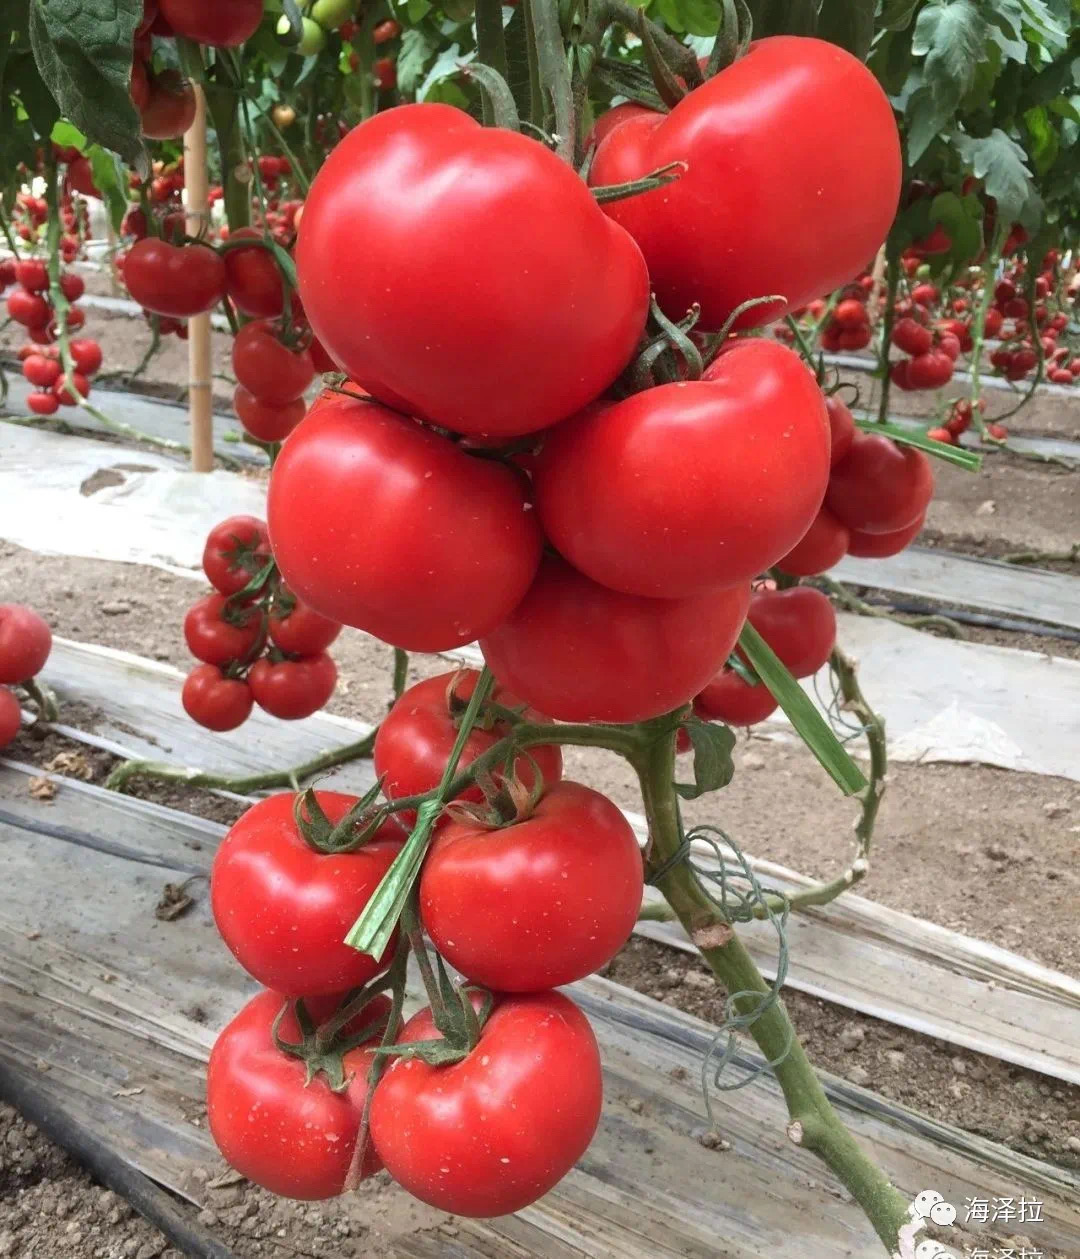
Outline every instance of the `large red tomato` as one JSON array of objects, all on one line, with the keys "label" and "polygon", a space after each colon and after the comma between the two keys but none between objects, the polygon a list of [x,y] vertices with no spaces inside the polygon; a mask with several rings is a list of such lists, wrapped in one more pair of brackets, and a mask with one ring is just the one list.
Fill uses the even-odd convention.
[{"label": "large red tomato", "polygon": [[[211,880],[212,907],[219,933],[242,966],[261,983],[281,994],[296,996],[331,993],[362,985],[380,970],[386,959],[378,961],[346,945],[343,940],[399,851],[404,835],[397,822],[387,821],[372,840],[354,851],[327,855],[309,845],[296,826],[293,795],[285,792],[257,802],[233,825],[214,857]],[[356,798],[338,792],[318,791],[315,796],[328,819],[336,824],[356,802]]]},{"label": "large red tomato", "polygon": [[575,782],[558,782],[547,791],[528,818],[495,831],[470,821],[452,821],[439,832],[423,867],[419,898],[423,924],[440,953],[468,979],[498,992],[540,991],[577,981],[606,963],[626,943],[640,912],[643,882],[641,853],[632,828],[617,806],[598,792]]},{"label": "large red tomato", "polygon": [[[438,785],[458,734],[455,718],[461,716],[472,694],[479,674],[474,670],[461,670],[423,680],[404,692],[379,726],[373,750],[374,767],[385,795],[392,800],[427,792]],[[512,773],[530,790],[535,783],[535,765],[548,789],[562,777],[562,757],[559,745],[538,745],[517,756]],[[506,722],[496,721],[489,726],[475,725],[466,741],[458,763],[461,770],[507,735],[511,726]],[[518,698],[496,685],[489,696],[492,702],[517,711],[523,707]],[[474,784],[457,798],[472,801],[483,800],[482,790]],[[525,709],[522,715],[530,722],[544,722],[547,718],[533,710]],[[496,766],[492,777],[497,784],[504,779]]]},{"label": "large red tomato", "polygon": [[285,582],[304,602],[330,618],[364,630],[406,650],[439,651],[466,643],[498,626],[524,595],[536,570],[541,548],[540,530],[518,474],[498,463],[467,455],[449,440],[379,405],[327,393],[286,440],[272,474],[268,498],[268,518],[273,551]]},{"label": "large red tomato", "polygon": [[923,515],[933,494],[934,482],[930,460],[919,450],[899,446],[883,435],[859,432],[856,436],[847,454],[832,471],[825,502],[831,514],[851,530],[863,533],[892,533],[905,529]]},{"label": "large red tomato", "polygon": [[602,212],[572,168],[534,139],[505,129],[483,128],[460,109],[433,103],[401,106],[378,114],[351,131],[320,168],[305,204],[296,255],[301,297],[312,327],[332,357],[375,397],[407,413],[469,435],[513,436],[536,431],[575,413],[610,385],[635,352],[648,309],[649,282],[639,250]]},{"label": "large red tomato", "polygon": [[823,506],[802,539],[783,557],[777,562],[777,566],[783,571],[794,576],[809,576],[824,573],[836,564],[847,554],[850,538],[849,530],[843,525]]},{"label": "large red tomato", "polygon": [[786,303],[753,310],[740,319],[741,327],[765,323],[846,283],[872,257],[887,233],[897,207],[901,177],[901,152],[891,104],[865,64],[831,42],[779,35],[754,42],[744,56],[684,98],[669,114],[633,117],[617,126],[599,146],[588,180],[596,186],[629,182],[671,162],[685,161],[689,168],[672,184],[644,194],[607,203],[603,209],[641,245],[657,297],[668,315],[680,319],[696,301],[701,305],[700,329],[718,329],[740,302],[772,294],[783,295]]},{"label": "large red tomato", "polygon": [[713,362],[702,381],[670,384],[637,393],[616,404],[599,403],[551,432],[534,475],[537,506],[546,534],[568,561],[599,583],[629,594],[676,599],[751,579],[777,561],[803,536],[821,506],[829,476],[829,426],[821,391],[797,354],[774,342],[754,338],[736,346]]},{"label": "large red tomato", "polygon": [[[588,1146],[599,1120],[602,1098],[601,1064],[596,1040],[584,1015],[568,998],[554,991],[498,998],[472,1053],[456,1064],[433,1067],[418,1059],[395,1059],[376,1088],[370,1109],[370,1131],[377,1151],[392,1177],[414,1196],[435,1207],[465,1216],[488,1217],[517,1212],[550,1190],[569,1171]],[[408,1021],[398,1041],[430,1040],[440,1037],[427,1008]]]},{"label": "large red tomato", "polygon": [[618,593],[594,582],[557,557],[546,556],[527,595],[502,624],[480,642],[485,658],[500,682],[530,704],[557,719],[575,721],[637,722],[671,711],[690,701],[724,663],[741,629],[749,603],[749,583],[714,590],[682,600],[653,599]]},{"label": "large red tomato", "polygon": [[225,268],[220,256],[212,249],[200,244],[174,246],[161,239],[149,237],[135,243],[127,253],[124,268],[124,280],[133,299],[145,309],[163,315],[184,318],[210,310],[225,294]]},{"label": "large red tomato", "polygon": [[43,618],[30,608],[20,604],[0,604],[0,684],[15,684],[30,680],[41,670],[48,658],[52,644],[51,630]]},{"label": "large red tomato", "polygon": [[753,594],[747,618],[793,676],[799,678],[813,675],[828,661],[836,636],[836,619],[833,607],[826,595],[812,587],[795,587],[785,590],[766,590]]},{"label": "large red tomato", "polygon": [[[247,1003],[218,1036],[210,1056],[207,1075],[207,1105],[210,1130],[225,1160],[246,1178],[280,1196],[305,1200],[320,1200],[342,1194],[351,1170],[357,1181],[380,1170],[381,1162],[371,1143],[356,1169],[351,1168],[367,1093],[367,1079],[379,1033],[342,1055],[347,1082],[344,1091],[335,1092],[321,1072],[307,1082],[305,1062],[280,1050],[274,1042],[273,1024],[285,1001],[279,994],[264,990]],[[344,1030],[359,1033],[388,1013],[389,1001],[378,996]],[[333,1016],[340,1004],[337,996],[305,999],[305,1007],[316,1024]],[[283,1040],[294,1045],[302,1039],[294,1007],[290,1007],[277,1030]]]},{"label": "large red tomato", "polygon": [[263,17],[264,0],[159,0],[159,15],[172,29],[172,33],[206,45],[230,47],[242,44],[255,33]]}]

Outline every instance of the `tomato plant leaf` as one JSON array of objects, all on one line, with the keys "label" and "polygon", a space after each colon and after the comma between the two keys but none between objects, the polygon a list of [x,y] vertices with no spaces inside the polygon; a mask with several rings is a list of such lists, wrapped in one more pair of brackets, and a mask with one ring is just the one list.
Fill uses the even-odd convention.
[{"label": "tomato plant leaf", "polygon": [[721,6],[718,0],[653,0],[648,7],[653,18],[658,20],[671,31],[701,36],[715,35],[721,22]]},{"label": "tomato plant leaf", "polygon": [[920,11],[915,26],[912,47],[913,55],[924,57],[923,68],[924,79],[938,100],[956,102],[970,88],[988,36],[988,22],[972,0],[951,0],[947,4],[935,0]]},{"label": "tomato plant leaf", "polygon": [[869,51],[874,34],[875,0],[830,0],[822,4],[817,24],[816,35],[848,50],[861,60],[865,59]]},{"label": "tomato plant leaf", "polygon": [[414,27],[404,31],[401,38],[401,46],[397,60],[397,84],[404,95],[411,96],[417,85],[423,78],[426,68],[434,53],[436,48],[424,30]]},{"label": "tomato plant leaf", "polygon": [[733,777],[734,768],[731,754],[735,744],[735,735],[727,726],[703,720],[692,714],[683,724],[692,742],[694,759],[694,780],[693,784],[675,783],[675,790],[683,799],[696,799],[702,795],[726,787]]},{"label": "tomato plant leaf", "polygon": [[1018,220],[1030,229],[1038,224],[1041,217],[1042,203],[1036,192],[1023,148],[1000,128],[994,128],[990,135],[984,137],[956,136],[955,145],[961,158],[977,179],[984,180],[987,194],[996,198],[999,213],[1005,221]]},{"label": "tomato plant leaf", "polygon": [[929,439],[923,429],[905,427],[891,423],[872,420],[856,419],[856,425],[864,431],[884,435],[899,444],[909,446],[971,472],[979,471],[983,457],[977,452]]},{"label": "tomato plant leaf", "polygon": [[91,166],[94,184],[101,193],[114,229],[118,234],[127,209],[129,184],[123,164],[115,153],[95,143],[88,148],[86,154]]},{"label": "tomato plant leaf", "polygon": [[867,787],[867,781],[821,713],[754,627],[747,621],[740,634],[739,643],[758,675],[773,695],[807,746],[845,794],[854,794]]},{"label": "tomato plant leaf", "polygon": [[146,152],[140,134],[139,116],[129,94],[134,32],[143,15],[143,0],[31,0],[29,27],[30,41],[41,77],[62,112],[92,141],[112,149],[127,161],[148,173]]}]

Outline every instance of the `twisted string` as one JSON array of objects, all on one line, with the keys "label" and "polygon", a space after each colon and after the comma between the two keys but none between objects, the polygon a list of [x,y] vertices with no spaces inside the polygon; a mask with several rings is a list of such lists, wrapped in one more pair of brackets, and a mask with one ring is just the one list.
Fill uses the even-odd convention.
[{"label": "twisted string", "polygon": [[[710,1122],[715,1124],[710,1090],[731,1091],[747,1086],[759,1076],[778,1067],[791,1052],[791,1034],[780,1056],[754,1064],[745,1063],[745,1073],[736,1080],[721,1080],[724,1071],[739,1055],[738,1032],[747,1030],[777,1003],[789,967],[786,928],[790,910],[786,895],[763,887],[745,855],[721,828],[701,824],[686,834],[678,849],[652,873],[649,882],[655,884],[680,863],[686,862],[701,890],[721,918],[729,924],[750,922],[762,912],[777,934],[778,946],[776,977],[766,993],[750,990],[729,993],[725,1001],[724,1017],[702,1061],[702,1090]],[[710,849],[715,864],[704,865],[691,859],[694,840],[700,841]],[[772,907],[779,901],[779,913]]]},{"label": "twisted string", "polygon": [[819,705],[824,712],[834,732],[841,743],[846,744],[861,736],[869,734],[870,725],[854,721],[844,707],[844,699],[837,671],[830,662],[829,675],[829,696],[824,696],[821,691],[820,672],[814,675],[813,682],[814,693]]}]

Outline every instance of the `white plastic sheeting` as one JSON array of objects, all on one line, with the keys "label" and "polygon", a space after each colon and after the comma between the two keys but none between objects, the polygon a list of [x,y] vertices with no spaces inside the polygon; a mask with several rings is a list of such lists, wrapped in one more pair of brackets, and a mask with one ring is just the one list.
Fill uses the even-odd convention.
[{"label": "white plastic sheeting", "polygon": [[0,423],[0,538],[41,553],[147,564],[196,576],[207,532],[219,521],[232,514],[265,515],[265,484],[229,472],[193,473],[175,459],[89,439]]}]

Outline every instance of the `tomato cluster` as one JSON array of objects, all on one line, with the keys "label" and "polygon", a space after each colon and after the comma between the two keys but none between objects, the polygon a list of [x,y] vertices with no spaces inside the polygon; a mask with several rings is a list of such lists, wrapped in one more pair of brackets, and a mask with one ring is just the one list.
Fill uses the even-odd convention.
[{"label": "tomato cluster", "polygon": [[31,681],[45,665],[51,650],[52,642],[51,630],[45,621],[29,607],[19,604],[2,604],[0,608],[0,749],[13,742],[19,731],[22,717],[20,702],[11,688]]},{"label": "tomato cluster", "polygon": [[[99,342],[89,338],[74,338],[69,344],[74,370],[70,381],[64,370],[57,341],[59,332],[54,309],[49,294],[50,280],[46,264],[42,259],[30,257],[17,260],[0,260],[0,294],[13,284],[18,286],[7,297],[7,311],[12,320],[26,327],[30,340],[17,351],[24,377],[34,388],[26,398],[30,411],[38,415],[52,415],[62,405],[77,405],[76,393],[86,398],[90,392],[92,379],[102,365],[103,357]],[[76,302],[86,289],[82,277],[72,272],[61,272],[59,282],[67,302]],[[78,305],[70,305],[67,312],[66,324],[69,332],[82,327],[86,313]]]},{"label": "tomato cluster", "polygon": [[189,651],[201,662],[186,678],[182,692],[182,705],[195,722],[217,731],[230,731],[245,722],[255,704],[286,721],[309,716],[327,703],[336,685],[337,670],[327,650],[339,634],[341,625],[304,606],[280,581],[270,555],[265,523],[255,517],[230,517],[211,530],[205,545],[202,567],[215,590],[194,603],[185,616],[184,635]]}]

